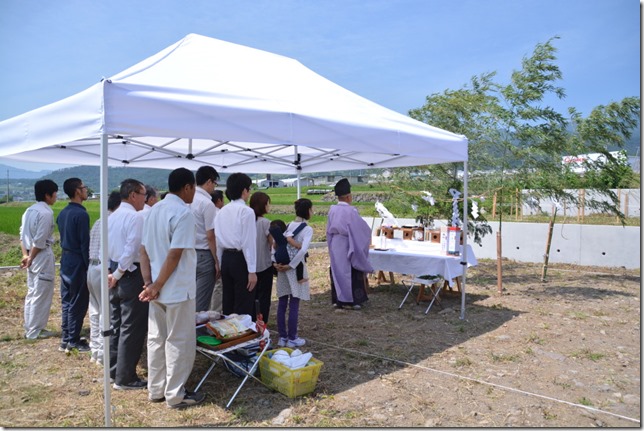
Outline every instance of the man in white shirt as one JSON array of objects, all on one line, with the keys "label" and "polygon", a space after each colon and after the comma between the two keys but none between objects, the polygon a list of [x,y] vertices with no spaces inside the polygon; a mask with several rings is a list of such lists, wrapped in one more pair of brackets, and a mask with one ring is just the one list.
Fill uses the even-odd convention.
[{"label": "man in white shirt", "polygon": [[[197,185],[195,195],[190,207],[195,218],[196,228],[196,234],[195,247],[197,255],[196,284],[196,311],[205,311],[209,309],[215,286],[215,282],[219,272],[219,266],[217,258],[214,225],[216,208],[210,195],[216,187],[219,176],[216,170],[211,166],[202,166],[197,171],[195,176]],[[217,296],[222,296],[220,291]]]},{"label": "man in white shirt", "polygon": [[212,201],[216,208],[216,211],[215,216],[224,205],[224,196],[222,191],[220,190],[216,190],[215,188],[211,194]]},{"label": "man in white shirt", "polygon": [[[218,268],[218,273],[216,278],[215,285],[211,299],[209,310],[217,311],[221,313],[222,311],[222,307],[223,287],[220,274],[220,270]],[[215,219],[221,209],[224,205],[224,196],[222,191],[215,189],[211,194],[212,201],[215,206]],[[215,234],[216,237],[216,231]]]},{"label": "man in white shirt", "polygon": [[134,179],[125,179],[120,186],[121,205],[108,217],[108,241],[109,267],[111,273],[108,277],[110,290],[111,322],[114,331],[110,340],[110,375],[114,380],[114,389],[145,389],[147,382],[139,378],[136,372],[136,368],[141,356],[146,335],[149,304],[138,299],[143,287],[143,279],[140,268],[140,250],[144,218],[141,212],[145,202],[145,188],[143,183]]},{"label": "man in white shirt", "polygon": [[[102,331],[103,325],[101,283],[101,258],[100,241],[101,219],[99,218],[95,222],[90,231],[89,260],[89,265],[87,275],[87,284],[89,292],[89,310],[88,312],[90,324],[90,341],[89,343],[91,351],[90,361],[99,365],[103,365],[103,338]],[[120,191],[113,191],[109,196],[107,201],[108,211],[108,216],[116,210],[121,202]]]},{"label": "man in white shirt", "polygon": [[255,294],[254,289],[257,282],[256,269],[256,223],[254,211],[246,205],[250,195],[251,179],[248,175],[241,173],[234,173],[228,177],[226,185],[226,194],[231,202],[223,207],[219,212],[215,220],[215,228],[217,243],[217,253],[220,264],[223,288],[222,309],[223,314],[227,315],[233,313],[250,315],[254,320],[256,316],[254,304]]},{"label": "man in white shirt", "polygon": [[195,247],[195,218],[187,204],[192,203],[195,193],[195,177],[189,169],[179,168],[171,172],[168,179],[169,193],[151,209],[145,221],[141,251],[141,265],[145,286],[139,297],[143,301],[150,301],[148,343],[148,389],[150,402],[166,402],[170,408],[186,408],[201,403],[206,398],[203,393],[186,391],[185,386],[193,367],[196,351],[195,322],[196,268],[197,261]]},{"label": "man in white shirt", "polygon": [[53,335],[44,329],[48,322],[54,290],[55,268],[55,258],[51,247],[53,243],[54,221],[53,212],[50,207],[56,202],[58,187],[54,181],[47,179],[37,181],[34,186],[35,196],[37,202],[28,208],[23,215],[20,230],[20,243],[23,255],[20,266],[27,269],[27,293],[25,299],[24,318],[25,338],[30,339],[43,338]]},{"label": "man in white shirt", "polygon": [[158,194],[158,190],[154,187],[149,185],[145,185],[145,189],[146,195],[144,207],[141,211],[145,215],[154,204],[158,202],[159,198]]}]

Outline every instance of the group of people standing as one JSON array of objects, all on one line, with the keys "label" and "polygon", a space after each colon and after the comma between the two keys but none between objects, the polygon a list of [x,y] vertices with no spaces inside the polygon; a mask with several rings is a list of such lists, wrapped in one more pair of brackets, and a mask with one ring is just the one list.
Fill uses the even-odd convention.
[{"label": "group of people standing", "polygon": [[[127,179],[108,197],[108,279],[110,310],[110,373],[115,389],[147,389],[150,402],[166,402],[169,407],[181,408],[199,404],[205,399],[203,393],[189,392],[185,387],[195,360],[195,315],[197,311],[214,310],[224,314],[248,314],[255,320],[259,314],[268,323],[275,274],[278,299],[276,317],[279,346],[300,347],[307,343],[298,333],[300,300],[310,300],[310,284],[306,260],[314,231],[307,223],[313,214],[312,202],[304,197],[294,202],[295,218],[284,230],[286,260],[274,259],[281,244],[275,241],[274,224],[264,216],[270,212],[270,197],[260,190],[251,195],[252,180],[244,173],[231,173],[226,182],[226,193],[229,203],[224,205],[222,192],[216,189],[219,175],[212,166],[203,166],[194,174],[184,167],[173,170],[168,177],[168,192],[160,200],[156,189],[134,179]],[[70,201],[55,220],[60,233],[62,253],[60,266],[62,317],[61,351],[89,351],[93,362],[103,364],[101,297],[100,219],[90,230],[88,213],[82,204],[88,197],[87,188],[79,178],[66,179],[63,188]],[[23,258],[20,266],[28,270],[24,317],[26,338],[34,339],[52,336],[46,329],[54,288],[54,256],[52,251],[54,224],[52,205],[56,202],[58,187],[52,180],[42,180],[35,183],[36,202],[23,215],[20,236]],[[371,231],[351,203],[350,183],[344,178],[334,187],[339,203],[331,207],[326,231],[331,263],[330,271],[332,303],[336,307],[348,306],[359,310],[367,300],[365,273],[374,271],[368,260]],[[148,381],[138,377],[136,370],[147,337]],[[90,320],[90,343],[79,335],[88,307]]]}]

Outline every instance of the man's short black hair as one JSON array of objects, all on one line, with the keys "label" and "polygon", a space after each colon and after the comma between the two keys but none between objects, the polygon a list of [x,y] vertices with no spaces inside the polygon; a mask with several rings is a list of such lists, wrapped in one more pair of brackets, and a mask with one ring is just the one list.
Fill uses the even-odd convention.
[{"label": "man's short black hair", "polygon": [[219,200],[223,201],[224,197],[223,191],[215,189],[211,194],[213,204],[214,203],[218,202]]},{"label": "man's short black hair", "polygon": [[45,201],[46,195],[52,195],[58,191],[58,186],[53,180],[47,179],[37,181],[34,185],[34,189],[36,200],[37,202]]},{"label": "man's short black hair", "polygon": [[63,185],[63,189],[65,193],[70,199],[74,197],[77,189],[81,187],[83,181],[79,178],[73,177],[65,180]]},{"label": "man's short black hair", "polygon": [[121,200],[121,195],[120,190],[115,190],[110,193],[110,194],[108,198],[107,205],[108,210],[110,211],[114,211],[120,206]]},{"label": "man's short black hair", "polygon": [[241,198],[244,189],[250,190],[252,183],[252,179],[247,175],[243,173],[232,173],[228,178],[226,184],[226,195],[230,201],[232,201]]},{"label": "man's short black hair", "polygon": [[215,182],[219,179],[219,175],[216,170],[216,169],[208,165],[199,167],[197,171],[195,176],[196,180],[196,184],[200,186],[204,184],[209,180]]},{"label": "man's short black hair", "polygon": [[168,181],[168,185],[170,193],[178,193],[181,189],[187,185],[195,185],[195,177],[191,170],[182,167],[174,170],[169,174]]}]

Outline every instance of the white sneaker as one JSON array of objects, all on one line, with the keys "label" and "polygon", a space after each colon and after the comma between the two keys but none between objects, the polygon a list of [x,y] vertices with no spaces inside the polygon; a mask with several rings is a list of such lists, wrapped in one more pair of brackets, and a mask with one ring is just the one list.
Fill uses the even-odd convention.
[{"label": "white sneaker", "polygon": [[292,348],[295,347],[300,347],[305,345],[306,343],[305,339],[299,337],[294,340],[288,340],[286,347]]},{"label": "white sneaker", "polygon": [[288,340],[289,339],[280,337],[278,341],[278,346],[281,347],[285,347],[287,344]]}]

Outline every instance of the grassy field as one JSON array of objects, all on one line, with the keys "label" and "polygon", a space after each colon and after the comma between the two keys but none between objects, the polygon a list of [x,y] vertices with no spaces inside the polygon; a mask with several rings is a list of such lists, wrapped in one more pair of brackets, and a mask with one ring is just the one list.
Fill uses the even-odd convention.
[{"label": "grassy field", "polygon": [[[274,188],[264,190],[271,198],[272,212],[266,216],[271,220],[279,218],[288,223],[295,218],[293,204],[297,197],[296,187]],[[33,202],[13,202],[0,204],[0,232],[14,235],[18,235],[22,216],[26,208],[33,204]],[[300,197],[310,199],[313,203],[314,209],[319,211],[321,215],[315,215],[310,222],[314,223],[325,223],[328,209],[335,201],[322,201],[323,195],[306,195],[307,188],[302,188]],[[89,200],[83,203],[89,214],[91,226],[99,217],[99,200]],[[375,213],[373,203],[356,203],[362,215],[372,217]],[[68,200],[58,200],[53,207],[55,219],[59,213],[67,204]],[[354,191],[369,190],[369,187],[354,187]]]}]

